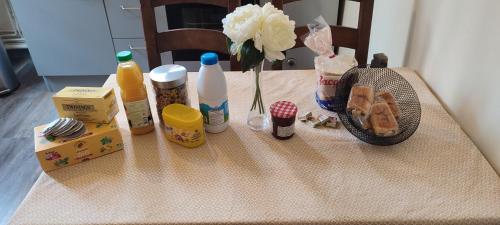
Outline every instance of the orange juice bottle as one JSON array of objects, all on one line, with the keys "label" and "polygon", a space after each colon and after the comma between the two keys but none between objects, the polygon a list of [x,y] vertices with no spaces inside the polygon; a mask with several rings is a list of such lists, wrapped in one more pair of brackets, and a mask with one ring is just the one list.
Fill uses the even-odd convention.
[{"label": "orange juice bottle", "polygon": [[148,133],[154,130],[154,124],[148,100],[147,93],[143,80],[143,75],[139,66],[132,59],[132,53],[129,51],[121,51],[116,56],[119,63],[118,65],[116,74],[117,82],[121,89],[121,97],[124,105],[129,126],[132,134],[143,134]]}]

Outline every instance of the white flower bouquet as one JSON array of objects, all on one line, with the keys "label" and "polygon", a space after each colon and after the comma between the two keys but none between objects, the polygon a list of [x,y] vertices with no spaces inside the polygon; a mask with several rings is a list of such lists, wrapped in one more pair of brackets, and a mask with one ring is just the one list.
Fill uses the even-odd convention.
[{"label": "white flower bouquet", "polygon": [[243,73],[244,72],[258,65],[265,58],[270,61],[285,59],[284,51],[291,48],[295,45],[296,36],[294,31],[296,23],[281,11],[274,7],[271,3],[267,3],[262,7],[250,4],[236,8],[236,10],[228,15],[222,20],[223,26],[223,33],[229,38],[230,50],[231,54],[236,55],[242,66]]},{"label": "white flower bouquet", "polygon": [[286,57],[283,52],[291,48],[295,45],[296,36],[294,31],[296,23],[281,11],[274,7],[271,3],[267,3],[262,7],[250,4],[236,8],[235,11],[229,14],[222,20],[223,26],[223,32],[228,38],[228,45],[232,55],[236,55],[243,72],[251,70],[255,72],[255,92],[247,123],[255,130],[261,130],[267,127],[267,118],[263,101],[262,100],[259,75],[262,69],[262,63],[264,58],[271,62],[278,60],[282,60]]}]

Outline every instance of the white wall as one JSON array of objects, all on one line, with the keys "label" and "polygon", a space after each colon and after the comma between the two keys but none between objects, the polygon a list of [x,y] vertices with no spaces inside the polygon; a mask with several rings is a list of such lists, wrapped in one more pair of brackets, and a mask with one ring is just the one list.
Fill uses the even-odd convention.
[{"label": "white wall", "polygon": [[481,150],[500,174],[500,56],[500,1],[496,0],[416,0],[415,5],[415,13],[407,53],[406,65],[417,70],[444,103],[449,111]]},{"label": "white wall", "polygon": [[[389,57],[389,67],[405,66],[416,70],[428,84],[452,115],[476,144],[496,170],[500,173],[500,69],[500,15],[500,0],[493,0],[375,0],[374,12],[370,43],[370,55],[375,52],[385,52]],[[347,2],[344,25],[353,27],[357,26],[358,4]],[[344,53],[353,53],[344,49]]]},{"label": "white wall", "polygon": [[[368,63],[371,61],[373,54],[383,52],[389,57],[389,67],[401,67],[404,62],[405,53],[409,33],[413,7],[415,0],[375,0],[373,12],[372,25],[369,50]],[[343,25],[350,27],[357,27],[359,7],[359,3],[350,1],[346,1]],[[347,49],[342,49],[341,53],[346,54],[354,55],[354,51]]]}]

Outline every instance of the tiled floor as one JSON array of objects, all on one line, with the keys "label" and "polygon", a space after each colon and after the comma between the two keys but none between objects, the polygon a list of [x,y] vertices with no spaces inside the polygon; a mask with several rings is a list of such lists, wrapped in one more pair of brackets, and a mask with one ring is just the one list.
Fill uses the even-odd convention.
[{"label": "tiled floor", "polygon": [[28,192],[40,174],[41,170],[34,154],[33,131],[33,127],[42,124],[49,122],[57,117],[56,111],[52,106],[51,97],[52,93],[47,91],[43,81],[37,74],[31,63],[17,75],[22,83],[18,90],[8,96],[0,97],[0,225],[6,224]]}]

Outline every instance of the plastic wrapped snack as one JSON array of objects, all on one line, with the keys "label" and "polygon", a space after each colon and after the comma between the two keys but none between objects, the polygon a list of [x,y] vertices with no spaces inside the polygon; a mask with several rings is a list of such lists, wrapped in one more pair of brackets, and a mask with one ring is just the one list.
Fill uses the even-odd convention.
[{"label": "plastic wrapped snack", "polygon": [[359,85],[357,86],[352,86],[351,90],[347,105],[347,110],[352,113],[353,118],[359,122],[365,130],[371,128],[371,125],[369,121],[370,112],[374,98],[374,91],[372,87]]},{"label": "plastic wrapped snack", "polygon": [[397,121],[390,109],[389,105],[385,102],[379,102],[372,105],[371,110],[370,121],[375,135],[384,137],[396,135],[399,131],[399,126]]},{"label": "plastic wrapped snack", "polygon": [[316,100],[321,107],[329,110],[333,110],[333,107],[338,100],[335,96],[337,85],[342,75],[351,68],[357,66],[357,63],[354,57],[343,55],[335,55],[332,46],[332,35],[330,27],[321,16],[316,18],[314,24],[308,24],[309,33],[303,37],[304,45],[319,55],[314,59],[315,69],[317,76],[317,81]]},{"label": "plastic wrapped snack", "polygon": [[389,106],[395,118],[398,119],[400,115],[400,110],[395,98],[394,97],[390,92],[386,91],[378,91],[376,95],[376,102],[385,101]]}]

